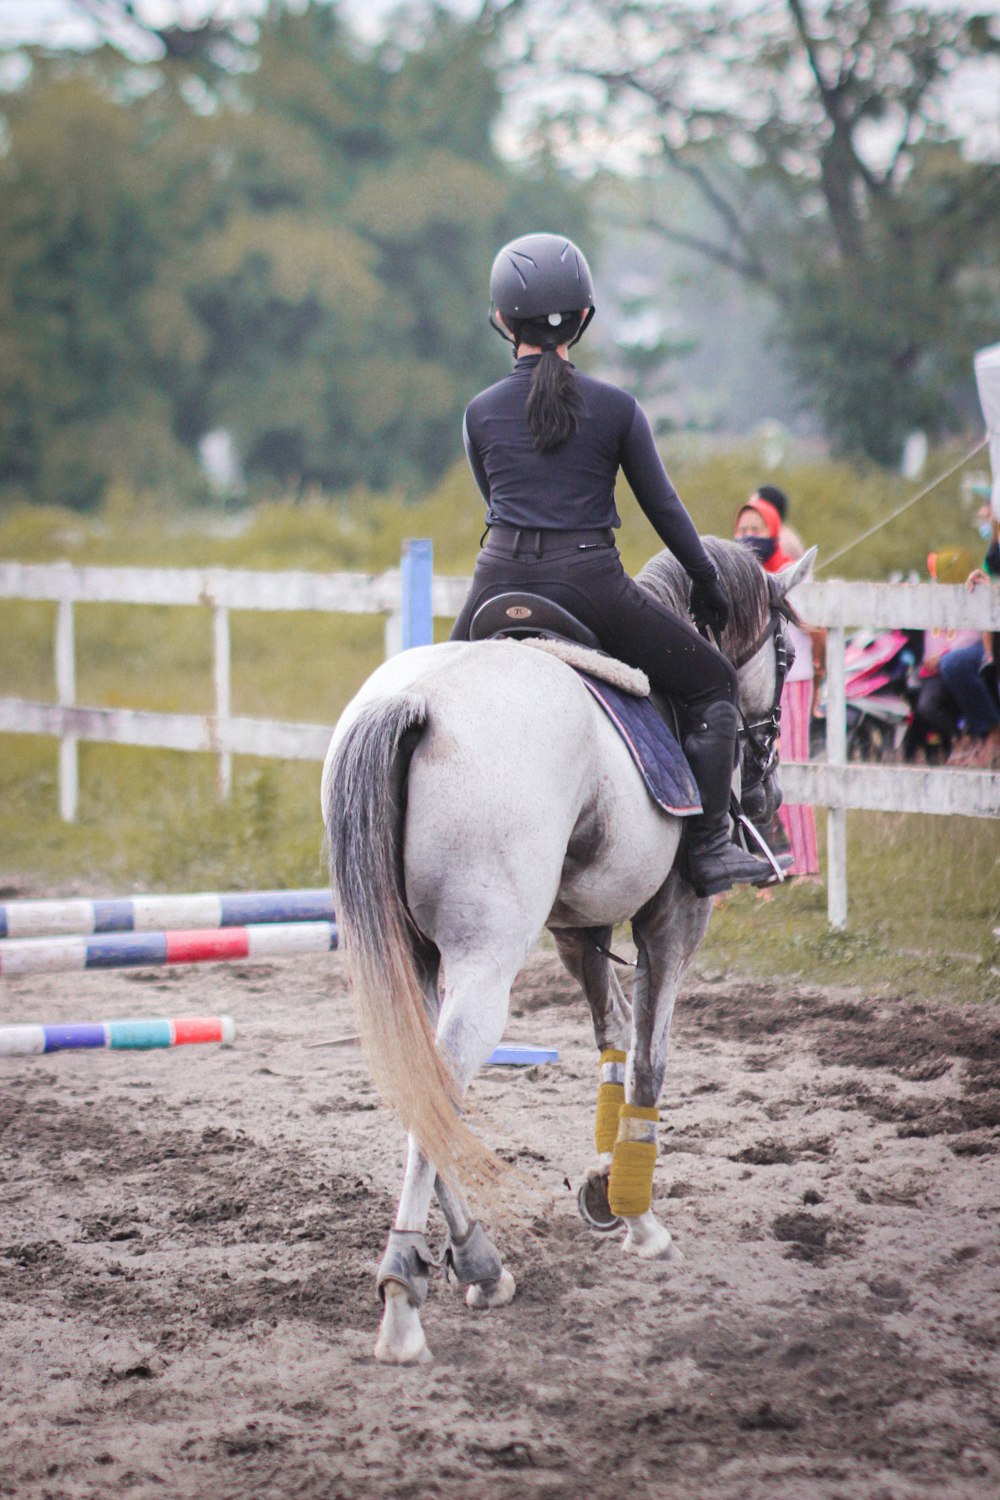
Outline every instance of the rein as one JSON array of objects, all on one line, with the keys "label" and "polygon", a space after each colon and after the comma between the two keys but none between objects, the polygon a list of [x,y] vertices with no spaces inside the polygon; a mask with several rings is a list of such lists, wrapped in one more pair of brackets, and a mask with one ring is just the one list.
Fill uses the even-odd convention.
[{"label": "rein", "polygon": [[787,642],[782,626],[782,616],[779,609],[772,607],[768,624],[754,644],[733,661],[733,665],[738,671],[758,654],[772,637],[776,637],[775,691],[770,709],[763,718],[751,723],[740,708],[741,725],[738,732],[740,740],[750,747],[756,764],[754,777],[744,781],[743,791],[750,791],[759,786],[772,771],[777,761],[777,747],[780,728],[780,700],[790,664]]}]

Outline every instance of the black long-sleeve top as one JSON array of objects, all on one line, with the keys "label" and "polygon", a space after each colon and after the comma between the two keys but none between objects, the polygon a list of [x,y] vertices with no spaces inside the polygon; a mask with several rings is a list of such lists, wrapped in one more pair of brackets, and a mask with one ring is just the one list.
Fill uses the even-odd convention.
[{"label": "black long-sleeve top", "polygon": [[582,401],[577,431],[555,451],[538,452],[525,417],[525,403],[539,355],[520,358],[511,373],[473,399],[465,412],[464,441],[471,468],[487,504],[487,525],[564,530],[618,528],[621,523],[615,504],[614,484],[620,468],[653,528],[693,578],[715,573],[694,525],[669,478],[656,449],[648,419],[638,402],[627,392],[574,370],[574,383]]}]

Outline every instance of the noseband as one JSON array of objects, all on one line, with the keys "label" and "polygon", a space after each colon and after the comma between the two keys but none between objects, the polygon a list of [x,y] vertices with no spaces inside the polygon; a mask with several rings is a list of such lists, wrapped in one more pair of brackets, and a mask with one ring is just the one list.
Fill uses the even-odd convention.
[{"label": "noseband", "polygon": [[742,787],[744,794],[758,788],[775,770],[778,760],[778,740],[780,728],[780,702],[783,688],[791,662],[781,611],[772,606],[768,623],[761,635],[752,646],[732,663],[737,671],[754,658],[771,638],[775,637],[775,689],[771,706],[764,717],[751,723],[740,708],[741,723],[738,733],[741,748],[746,747],[750,751],[753,764],[751,773],[743,778]]}]

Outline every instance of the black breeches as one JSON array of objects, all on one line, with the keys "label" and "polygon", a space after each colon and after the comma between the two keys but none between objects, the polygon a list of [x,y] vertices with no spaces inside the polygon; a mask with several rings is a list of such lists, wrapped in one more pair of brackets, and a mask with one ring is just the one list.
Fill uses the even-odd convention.
[{"label": "black breeches", "polygon": [[687,718],[697,714],[700,706],[719,699],[736,703],[736,672],[727,659],[689,624],[652,598],[625,571],[613,541],[596,544],[560,543],[553,533],[523,532],[515,536],[505,530],[501,539],[491,532],[477,562],[470,592],[450,636],[454,640],[467,639],[472,615],[483,602],[507,590],[525,590],[544,596],[563,606],[593,630],[608,653],[646,672],[652,684],[679,701]]}]

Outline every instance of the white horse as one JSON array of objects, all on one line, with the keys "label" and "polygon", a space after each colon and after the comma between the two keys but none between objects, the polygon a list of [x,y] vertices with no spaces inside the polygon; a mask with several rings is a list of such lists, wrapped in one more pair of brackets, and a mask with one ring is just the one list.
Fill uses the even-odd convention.
[{"label": "white horse", "polygon": [[[430,1358],[419,1314],[434,1259],[424,1236],[432,1193],[436,1191],[450,1234],[446,1256],[472,1307],[498,1307],[513,1299],[515,1282],[461,1193],[499,1180],[505,1170],[461,1120],[461,1095],[504,1034],[512,983],[544,927],[590,1002],[600,1063],[596,1133],[598,1164],[581,1191],[581,1207],[595,1228],[625,1226],[623,1249],[645,1258],[672,1259],[680,1253],[651,1208],[658,1098],[664,1078],[671,1016],[680,980],[706,930],[713,902],[698,898],[677,867],[682,821],[655,805],[622,740],[573,668],[549,654],[509,640],[416,647],[387,661],[370,677],[339,719],[324,766],[322,797],[337,915],[365,1048],[376,1083],[410,1133],[404,1186],[377,1281],[385,1308],[375,1352],[385,1362],[410,1363]],[[777,576],[766,576],[747,549],[709,537],[706,544],[728,587],[734,614],[720,646],[738,668],[743,774],[758,783],[759,820],[769,819],[780,800],[775,777],[783,619],[794,616],[784,597],[809,571],[813,553]],[[660,552],[638,578],[660,600],[686,614],[689,582],[674,558]],[[619,986],[607,949],[614,925],[629,919],[638,956],[630,1005]]]}]

